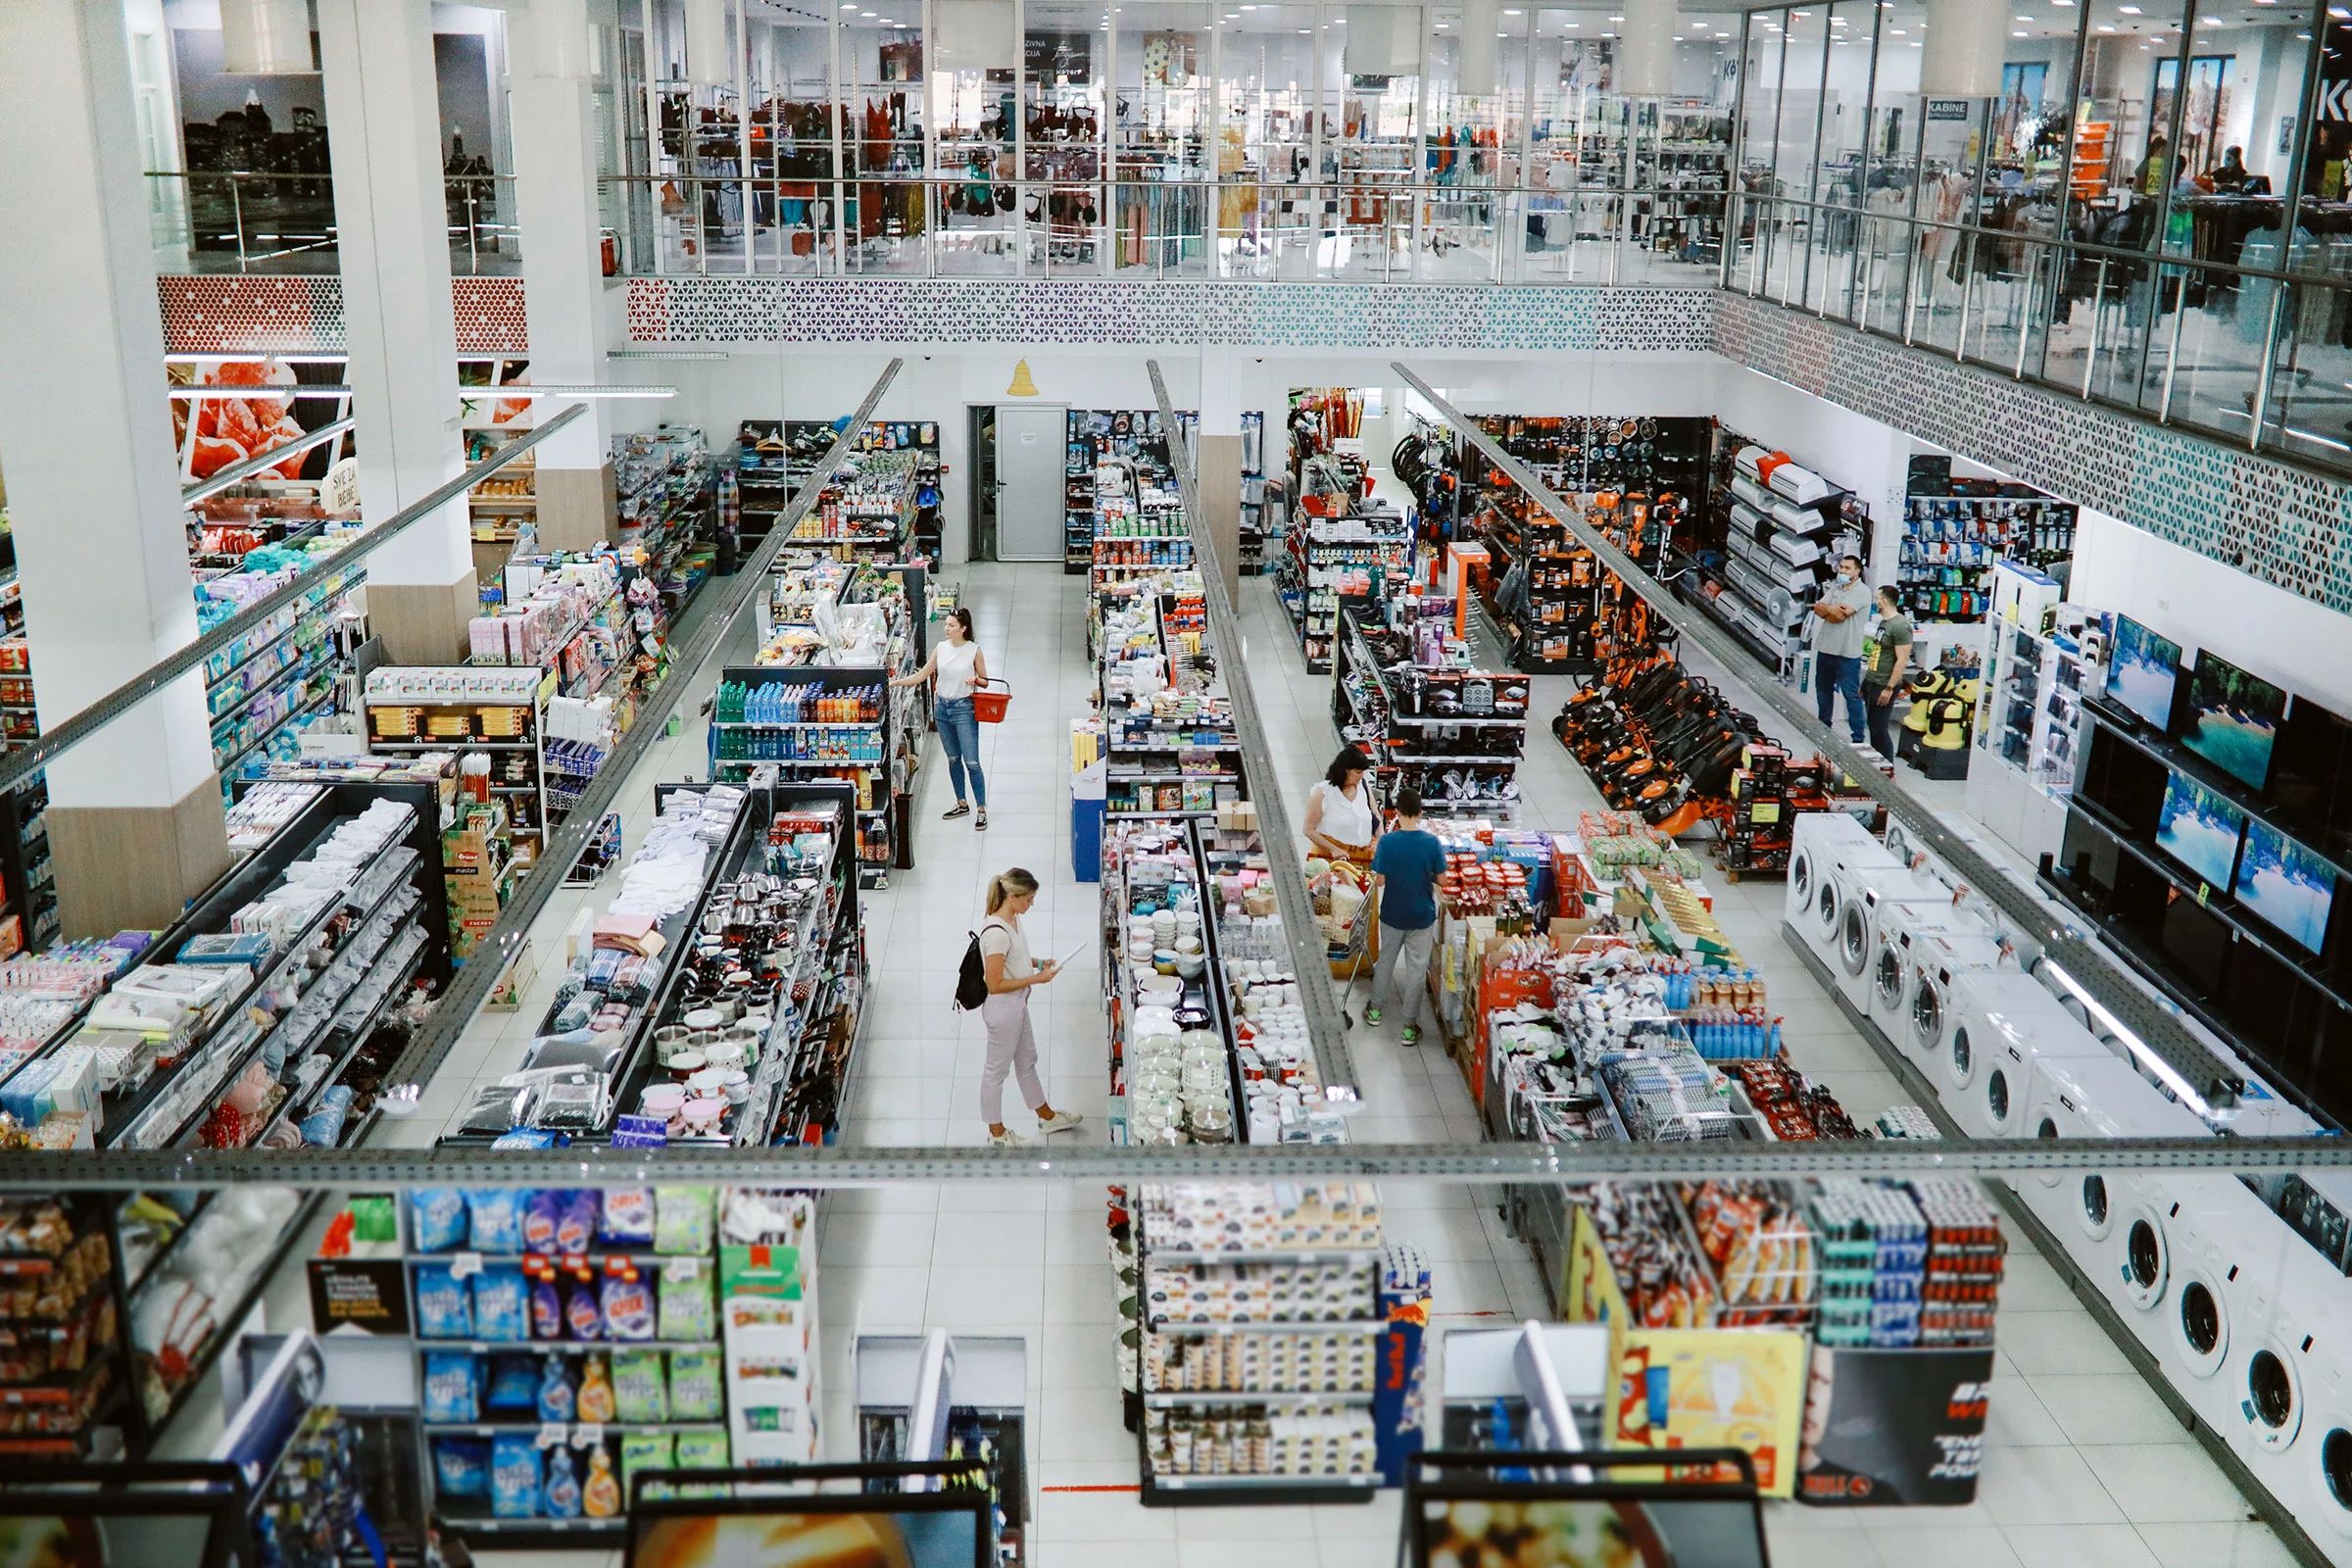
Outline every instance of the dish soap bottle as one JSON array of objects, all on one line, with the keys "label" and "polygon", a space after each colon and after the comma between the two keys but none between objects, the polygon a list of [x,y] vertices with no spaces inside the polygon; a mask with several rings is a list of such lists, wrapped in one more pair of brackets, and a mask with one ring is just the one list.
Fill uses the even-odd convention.
[{"label": "dish soap bottle", "polygon": [[588,1475],[584,1491],[584,1507],[586,1515],[593,1518],[615,1517],[620,1510],[621,1499],[619,1486],[613,1473],[610,1453],[601,1446],[591,1451],[588,1463]]},{"label": "dish soap bottle", "polygon": [[571,1451],[568,1447],[560,1446],[554,1449],[549,1462],[543,1493],[545,1511],[551,1518],[569,1518],[578,1516],[582,1507],[581,1490],[574,1473]]},{"label": "dish soap bottle", "polygon": [[615,1397],[604,1356],[587,1357],[577,1396],[577,1419],[583,1422],[600,1423],[612,1421],[615,1411]]}]

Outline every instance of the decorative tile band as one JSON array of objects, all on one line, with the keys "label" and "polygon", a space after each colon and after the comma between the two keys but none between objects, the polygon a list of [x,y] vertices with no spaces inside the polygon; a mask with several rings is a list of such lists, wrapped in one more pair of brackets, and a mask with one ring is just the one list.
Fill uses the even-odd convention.
[{"label": "decorative tile band", "polygon": [[[346,348],[341,278],[337,276],[268,276],[252,274],[169,274],[157,278],[168,351],[178,353],[337,352]],[[528,353],[523,285],[519,278],[466,276],[452,279],[458,352],[463,355]]]},{"label": "decorative tile band", "polygon": [[2339,612],[2352,613],[2352,483],[2323,477],[2190,432],[2167,428],[1759,300],[1720,294],[1713,312],[1716,350],[1727,358],[2147,531]]},{"label": "decorative tile band", "polygon": [[1707,350],[1713,346],[1712,291],[1669,288],[1496,287],[1479,285],[1265,284],[1109,279],[795,279],[698,277],[634,279],[628,286],[627,317],[630,340],[641,344],[732,342],[840,344],[1004,343],[1021,345],[1183,346],[1208,342],[1337,349],[1656,352]]}]

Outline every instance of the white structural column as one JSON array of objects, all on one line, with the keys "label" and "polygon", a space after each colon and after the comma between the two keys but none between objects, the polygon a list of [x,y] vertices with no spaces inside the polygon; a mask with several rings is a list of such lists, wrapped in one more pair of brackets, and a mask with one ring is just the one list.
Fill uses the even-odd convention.
[{"label": "white structural column", "polygon": [[[602,382],[606,343],[594,103],[587,64],[589,20],[586,0],[530,0],[529,6],[509,11],[510,57],[516,63],[509,99],[533,381],[548,385],[592,385]],[[584,549],[612,537],[614,501],[607,455],[609,427],[604,401],[591,399],[578,418],[536,449],[539,537],[550,548]]]},{"label": "white structural column", "polygon": [[[163,362],[165,347],[138,147],[122,7],[78,0],[11,0],[0,8],[0,101],[17,107],[0,118],[0,210],[12,214],[0,250],[0,470],[10,503],[40,719],[51,728],[196,637],[197,624]],[[50,764],[50,839],[67,935],[167,923],[228,860],[200,677],[191,674]]]},{"label": "white structural column", "polygon": [[[430,0],[317,0],[354,414],[357,419],[363,516],[371,522],[384,520],[455,477],[464,464]],[[477,601],[465,500],[461,497],[369,558],[368,598],[370,619],[397,663],[459,662]]]},{"label": "white structural column", "polygon": [[1200,351],[1198,441],[1197,491],[1204,514],[1203,522],[1217,561],[1202,567],[1216,570],[1223,579],[1229,600],[1238,602],[1240,556],[1240,493],[1243,466],[1240,349],[1224,344],[1204,344]]}]

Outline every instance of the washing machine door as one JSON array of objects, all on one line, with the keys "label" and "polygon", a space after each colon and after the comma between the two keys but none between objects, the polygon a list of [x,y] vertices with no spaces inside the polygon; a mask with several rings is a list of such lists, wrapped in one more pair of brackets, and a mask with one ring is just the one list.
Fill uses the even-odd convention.
[{"label": "washing machine door", "polygon": [[2299,1370],[2290,1351],[2275,1334],[2265,1334],[2244,1365],[2239,1392],[2239,1411],[2252,1437],[2260,1446],[2275,1451],[2286,1449],[2298,1437],[2304,1412],[2304,1394]]},{"label": "washing machine door", "polygon": [[2309,1493],[2318,1500],[2316,1508],[2297,1513],[2317,1512],[2337,1538],[2352,1538],[2352,1416],[2330,1410],[2325,1420],[2314,1423],[2323,1436],[2311,1458],[2318,1472]]},{"label": "washing machine door", "polygon": [[1812,848],[1808,846],[1797,850],[1792,854],[1788,873],[1791,897],[1790,908],[1810,908],[1816,889],[1816,867]]},{"label": "washing machine door", "polygon": [[1873,931],[1867,904],[1859,899],[1846,902],[1838,928],[1837,958],[1843,975],[1850,980],[1859,980],[1870,966],[1873,944]]},{"label": "washing machine door", "polygon": [[[1974,1021],[1964,1017],[1952,1021],[1942,1054],[1944,1071],[1954,1088],[1965,1092],[1972,1089],[1979,1075],[1981,1048]],[[1928,988],[1924,977],[1920,983],[1924,992]]]},{"label": "washing machine door", "polygon": [[[2059,1126],[2055,1109],[2045,1106],[2037,1111],[2032,1136],[2038,1140],[2056,1140],[2065,1136],[2065,1131]],[[2036,1171],[2033,1178],[2045,1189],[2054,1189],[2069,1178],[2065,1172]],[[1964,1023],[1954,1030],[1956,1034],[1967,1027]]]},{"label": "washing machine door", "polygon": [[2114,1221],[2113,1198],[2104,1173],[2092,1172],[2080,1177],[2076,1217],[2084,1234],[2092,1240],[2103,1240],[2110,1234]]},{"label": "washing machine door", "polygon": [[2142,1310],[2152,1310],[2167,1298],[2172,1278],[2171,1241],[2161,1216],[2148,1204],[2135,1202],[2126,1209],[2121,1233],[2119,1266],[2127,1299]]},{"label": "washing machine door", "polygon": [[1903,1008],[1907,965],[1901,953],[1883,930],[1876,942],[1870,981],[1870,1005],[1891,1021],[1887,1032],[1898,1035]]},{"label": "washing machine door", "polygon": [[1845,889],[1836,875],[1830,874],[1819,877],[1816,895],[1812,906],[1816,922],[1816,935],[1825,939],[1836,934],[1845,904]]},{"label": "washing machine door", "polygon": [[2005,1137],[2013,1135],[2023,1115],[2022,1098],[2026,1087],[2015,1081],[2009,1060],[2003,1059],[1991,1063],[1985,1071],[1981,1090],[1988,1136]]},{"label": "washing machine door", "polygon": [[1923,971],[1915,973],[1911,983],[1911,1004],[1912,1051],[1915,1055],[1929,1058],[1945,1047],[1945,999],[1933,977]]},{"label": "washing machine door", "polygon": [[2230,1340],[2229,1300],[2213,1274],[2201,1265],[2184,1268],[2175,1299],[2172,1319],[2175,1342],[2190,1371],[2201,1380],[2218,1375],[2228,1357]]}]

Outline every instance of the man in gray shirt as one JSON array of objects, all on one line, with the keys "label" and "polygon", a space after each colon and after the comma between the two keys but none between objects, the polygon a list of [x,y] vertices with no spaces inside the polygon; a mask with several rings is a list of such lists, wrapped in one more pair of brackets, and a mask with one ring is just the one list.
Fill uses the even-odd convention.
[{"label": "man in gray shirt", "polygon": [[1823,587],[1808,612],[1815,656],[1815,691],[1819,719],[1825,727],[1834,723],[1835,697],[1843,694],[1850,741],[1856,747],[1865,742],[1866,714],[1860,688],[1860,670],[1870,595],[1862,580],[1862,563],[1850,553],[1838,559],[1836,577]]}]

